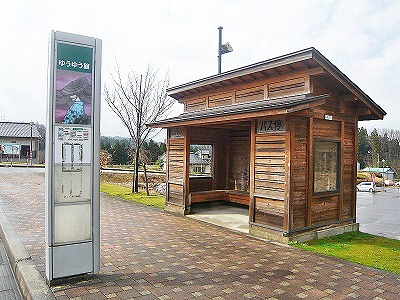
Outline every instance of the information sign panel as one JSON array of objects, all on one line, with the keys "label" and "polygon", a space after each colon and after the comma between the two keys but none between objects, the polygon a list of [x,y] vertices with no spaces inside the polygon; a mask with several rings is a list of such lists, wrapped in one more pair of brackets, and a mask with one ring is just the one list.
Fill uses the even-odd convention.
[{"label": "information sign panel", "polygon": [[46,276],[49,282],[54,279],[86,273],[98,271],[99,267],[99,154],[100,88],[101,40],[93,38],[61,32],[52,32],[49,53],[49,85],[46,150]]},{"label": "information sign panel", "polygon": [[19,155],[20,153],[20,144],[12,143],[4,143],[3,142],[2,147],[3,154],[12,155]]}]

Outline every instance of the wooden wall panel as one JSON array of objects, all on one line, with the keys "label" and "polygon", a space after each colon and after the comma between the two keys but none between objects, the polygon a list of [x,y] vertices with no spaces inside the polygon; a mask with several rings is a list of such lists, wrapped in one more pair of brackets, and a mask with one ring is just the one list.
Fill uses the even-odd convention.
[{"label": "wooden wall panel", "polygon": [[185,102],[185,111],[189,111],[187,112],[204,109],[207,107],[206,97],[201,97],[203,98],[192,99]]},{"label": "wooden wall panel", "polygon": [[219,139],[223,135],[225,130],[212,128],[208,127],[190,127],[189,129],[191,142],[192,144],[211,143],[212,143]]},{"label": "wooden wall panel", "polygon": [[190,193],[192,192],[209,191],[213,189],[213,178],[190,178]]},{"label": "wooden wall panel", "polygon": [[168,183],[168,202],[180,205],[183,205],[184,199],[184,194],[183,196],[184,191],[183,189],[183,185],[171,183]]},{"label": "wooden wall panel", "polygon": [[338,220],[339,196],[340,195],[330,195],[332,196],[318,197],[314,197],[312,201],[312,208],[311,206],[312,214],[312,225],[322,224]]},{"label": "wooden wall panel", "polygon": [[313,109],[313,113],[314,117],[323,119],[326,114],[334,116],[336,120],[340,113],[340,110],[339,105],[340,107],[339,101],[332,93],[328,93],[332,95],[331,96],[327,102],[323,105],[314,107]]},{"label": "wooden wall panel", "polygon": [[217,95],[211,96],[209,98],[209,108],[212,108],[232,104],[233,97],[233,93],[231,92],[227,93],[225,93]]},{"label": "wooden wall panel", "polygon": [[357,176],[354,173],[354,167],[356,163],[355,149],[354,140],[355,128],[353,123],[345,123],[344,128],[344,152],[342,156],[343,162],[343,180],[342,184],[343,194],[343,201],[342,210],[341,214],[342,218],[348,218],[352,217],[352,210],[353,204],[356,199],[354,197],[354,176]]},{"label": "wooden wall panel", "polygon": [[255,197],[254,204],[255,208],[254,221],[257,223],[282,229],[284,225],[284,217],[285,209],[284,205],[286,184],[285,179],[285,171],[286,133],[284,134],[259,134],[255,135],[254,187],[254,193]]},{"label": "wooden wall panel", "polygon": [[262,134],[256,135],[255,146],[255,195],[272,199],[283,201],[285,196],[285,136],[278,134]]},{"label": "wooden wall panel", "polygon": [[230,86],[224,87],[222,84],[220,88],[209,92],[205,91],[196,96],[180,100],[180,102],[185,104],[185,111],[189,111],[217,107],[232,104],[278,97],[306,93],[310,93],[312,89],[310,77],[313,75],[324,73],[321,67],[297,72],[289,74],[278,75],[271,77],[254,81],[250,83],[239,83],[234,86]]},{"label": "wooden wall panel", "polygon": [[169,159],[168,157],[169,163],[169,181],[174,183],[183,184],[184,176],[184,139],[170,139],[169,142]]},{"label": "wooden wall panel", "polygon": [[264,86],[257,86],[259,87],[254,87],[240,90],[236,91],[235,96],[235,102],[238,103],[260,100],[264,99],[264,95],[265,91],[264,90]]},{"label": "wooden wall panel", "polygon": [[314,136],[324,137],[328,137],[331,139],[340,139],[341,137],[341,123],[336,121],[331,121],[319,119],[314,119],[313,126],[313,132]]},{"label": "wooden wall panel", "polygon": [[331,94],[332,92],[332,88],[326,82],[326,80],[321,79],[325,76],[317,76],[312,78],[312,90],[314,94]]},{"label": "wooden wall panel", "polygon": [[245,191],[249,191],[249,182],[250,160],[250,134],[249,130],[234,130],[230,132],[229,143],[229,158],[228,177],[227,188],[232,190],[236,189]]},{"label": "wooden wall panel", "polygon": [[277,97],[297,94],[304,93],[308,91],[308,89],[306,86],[306,81],[305,77],[299,77],[301,78],[297,78],[274,83],[268,84],[268,97],[271,98]]},{"label": "wooden wall panel", "polygon": [[257,223],[279,228],[283,228],[284,218],[284,202],[270,199],[266,199],[261,197],[255,197],[256,208],[255,211],[255,222]]},{"label": "wooden wall panel", "polygon": [[308,127],[308,119],[301,119],[299,118],[294,120],[294,128],[295,132],[292,150],[293,151],[292,155],[291,180],[293,181],[291,195],[291,204],[293,207],[293,228],[297,228],[306,227],[307,221],[307,201],[306,203],[308,184],[308,154],[307,149]]},{"label": "wooden wall panel", "polygon": [[168,187],[167,189],[168,193],[167,198],[167,202],[180,205],[184,205],[184,191],[185,171],[184,167],[185,153],[184,149],[185,145],[185,139],[182,138],[178,139],[169,139],[168,144],[168,162],[169,160],[168,168]]}]

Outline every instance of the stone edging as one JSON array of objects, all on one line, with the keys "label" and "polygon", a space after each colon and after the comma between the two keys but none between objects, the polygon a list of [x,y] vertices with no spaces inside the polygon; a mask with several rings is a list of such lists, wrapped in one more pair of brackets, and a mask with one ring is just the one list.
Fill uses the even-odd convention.
[{"label": "stone edging", "polygon": [[1,206],[0,209],[0,235],[4,245],[5,250],[9,259],[11,267],[23,298],[29,300],[51,300],[55,299],[54,295],[37,269],[31,257],[26,250],[16,232],[11,225]]}]

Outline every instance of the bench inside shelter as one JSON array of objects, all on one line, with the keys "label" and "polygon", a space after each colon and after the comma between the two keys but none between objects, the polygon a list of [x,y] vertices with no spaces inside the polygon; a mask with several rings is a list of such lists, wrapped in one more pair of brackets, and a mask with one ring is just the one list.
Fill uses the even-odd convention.
[{"label": "bench inside shelter", "polygon": [[193,192],[189,194],[190,203],[196,203],[216,201],[224,201],[236,203],[245,205],[249,205],[250,200],[249,196],[249,192],[245,191],[231,190],[213,190],[210,191]]}]

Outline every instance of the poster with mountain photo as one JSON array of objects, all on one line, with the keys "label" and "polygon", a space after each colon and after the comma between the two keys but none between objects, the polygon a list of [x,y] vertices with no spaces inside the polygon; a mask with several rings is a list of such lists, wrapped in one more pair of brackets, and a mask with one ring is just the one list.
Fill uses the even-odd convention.
[{"label": "poster with mountain photo", "polygon": [[57,50],[56,85],[55,124],[75,124],[90,125],[92,112],[92,72],[93,48],[61,43],[57,43]]}]

